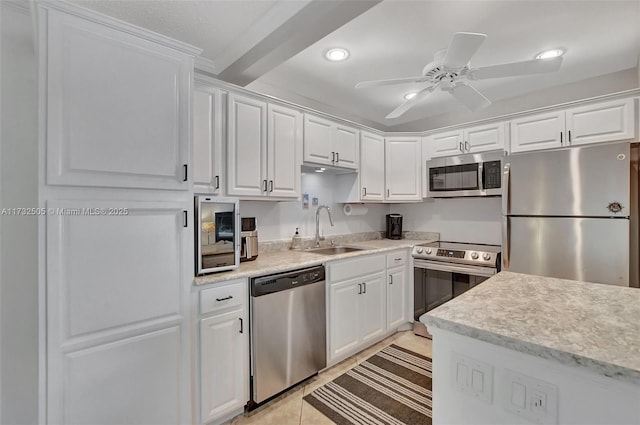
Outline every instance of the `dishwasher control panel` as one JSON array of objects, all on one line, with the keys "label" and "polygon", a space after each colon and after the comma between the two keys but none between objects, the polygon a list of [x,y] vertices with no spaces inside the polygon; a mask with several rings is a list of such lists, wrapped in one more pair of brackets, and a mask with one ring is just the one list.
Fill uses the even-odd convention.
[{"label": "dishwasher control panel", "polygon": [[301,286],[325,281],[325,269],[323,265],[311,268],[291,271],[273,275],[259,277],[251,279],[251,296],[255,297],[285,290]]}]

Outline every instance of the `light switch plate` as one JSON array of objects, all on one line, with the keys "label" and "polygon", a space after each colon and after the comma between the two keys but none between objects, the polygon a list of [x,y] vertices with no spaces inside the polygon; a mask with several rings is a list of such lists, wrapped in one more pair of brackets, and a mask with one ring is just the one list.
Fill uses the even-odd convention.
[{"label": "light switch plate", "polygon": [[454,352],[452,355],[453,364],[452,371],[452,381],[455,388],[488,404],[492,404],[493,392],[493,366],[489,364],[476,360],[464,355]]}]

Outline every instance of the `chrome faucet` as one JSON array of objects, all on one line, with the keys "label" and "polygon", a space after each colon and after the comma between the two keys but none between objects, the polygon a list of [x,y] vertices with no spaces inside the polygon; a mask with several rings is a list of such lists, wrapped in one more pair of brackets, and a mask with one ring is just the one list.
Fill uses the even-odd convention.
[{"label": "chrome faucet", "polygon": [[325,205],[321,205],[316,208],[315,228],[315,247],[320,247],[320,241],[323,241],[325,238],[319,234],[319,218],[320,210],[324,208],[325,209],[326,209],[328,214],[331,226],[334,226],[331,210],[329,206]]}]

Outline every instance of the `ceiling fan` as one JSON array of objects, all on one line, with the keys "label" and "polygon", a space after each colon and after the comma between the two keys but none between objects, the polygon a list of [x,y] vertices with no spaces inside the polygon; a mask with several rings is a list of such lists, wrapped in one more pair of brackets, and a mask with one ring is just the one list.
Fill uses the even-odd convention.
[{"label": "ceiling fan", "polygon": [[469,61],[481,46],[487,36],[479,33],[456,32],[447,50],[443,49],[435,53],[433,61],[425,66],[421,76],[404,78],[360,82],[354,87],[362,88],[391,85],[406,83],[429,83],[429,86],[419,91],[416,95],[400,105],[385,117],[389,119],[397,118],[424,99],[437,88],[450,93],[455,98],[473,111],[489,106],[492,102],[469,84],[469,80],[479,80],[558,71],[563,60],[561,56],[547,59],[539,59],[474,68],[471,67]]}]

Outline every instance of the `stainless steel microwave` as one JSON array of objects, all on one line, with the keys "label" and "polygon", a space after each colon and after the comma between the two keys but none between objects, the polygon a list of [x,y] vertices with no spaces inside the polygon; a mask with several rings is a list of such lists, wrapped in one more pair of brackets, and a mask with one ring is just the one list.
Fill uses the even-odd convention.
[{"label": "stainless steel microwave", "polygon": [[502,194],[501,184],[503,151],[492,151],[486,153],[462,155],[458,156],[433,159],[426,162],[427,172],[427,197],[432,198],[460,197],[497,196]]},{"label": "stainless steel microwave", "polygon": [[196,227],[195,232],[195,275],[202,275],[208,273],[236,269],[240,263],[240,229],[239,200],[232,198],[205,196],[195,196],[194,206]]}]

